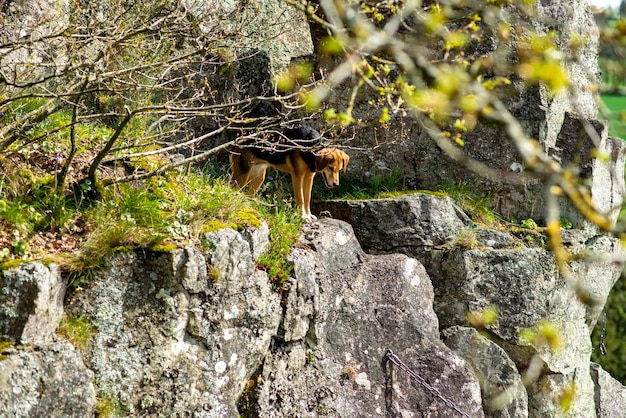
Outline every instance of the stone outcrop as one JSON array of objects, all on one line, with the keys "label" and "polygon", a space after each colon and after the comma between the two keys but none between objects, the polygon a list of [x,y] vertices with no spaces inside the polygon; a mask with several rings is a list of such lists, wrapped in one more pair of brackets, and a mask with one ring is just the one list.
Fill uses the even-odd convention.
[{"label": "stone outcrop", "polygon": [[[332,217],[344,220],[355,226],[355,233],[360,243],[369,253],[389,252],[396,247],[400,253],[407,248],[420,249],[441,246],[453,239],[462,231],[472,225],[471,219],[448,197],[437,196],[433,194],[422,193],[417,195],[409,194],[391,199],[335,201],[313,202],[312,208],[319,213],[329,213]],[[358,227],[364,223],[368,223],[368,229]],[[370,219],[377,219],[377,223],[371,223]]]},{"label": "stone outcrop", "polygon": [[[590,334],[611,288],[618,278],[623,267],[623,252],[619,240],[587,230],[563,230],[564,244],[572,253],[585,257],[571,263],[572,276],[566,280],[558,271],[550,250],[536,243],[531,247],[523,240],[504,232],[468,227],[458,209],[444,197],[415,193],[398,198],[367,201],[322,202],[317,205],[319,210],[345,220],[355,226],[355,233],[365,250],[379,254],[400,252],[415,257],[424,264],[433,283],[435,294],[434,308],[438,315],[441,329],[468,325],[468,312],[480,313],[493,306],[498,312],[497,319],[485,328],[491,340],[500,346],[520,370],[535,374],[536,381],[529,387],[528,400],[529,416],[552,416],[560,407],[558,395],[574,384],[576,394],[568,416],[594,416],[594,385],[588,371],[591,348]],[[542,324],[548,324],[558,331],[559,347],[552,347],[540,338],[530,341],[524,337],[529,330],[540,336]],[[436,210],[438,219],[445,223],[439,227],[431,226],[428,231],[447,229],[434,240],[422,234],[418,219],[426,219]],[[473,234],[475,241],[469,248],[458,244],[457,237],[462,234]],[[578,295],[591,296],[592,304],[583,303]]]},{"label": "stone outcrop", "polygon": [[[33,262],[0,272],[0,330],[6,340],[0,345],[0,410],[17,417],[94,416],[97,396],[120,404],[129,416],[261,417],[376,417],[452,417],[455,409],[473,417],[621,417],[626,407],[626,388],[589,360],[591,350],[590,333],[623,266],[623,252],[618,240],[597,233],[564,202],[562,210],[577,229],[562,232],[565,247],[582,258],[570,262],[571,277],[563,278],[543,243],[477,227],[449,198],[432,194],[411,194],[388,200],[327,202],[317,208],[345,221],[324,219],[305,226],[302,237],[291,256],[295,274],[285,289],[278,293],[254,261],[267,247],[268,227],[241,232],[225,229],[202,236],[201,248],[186,246],[165,254],[142,250],[112,254],[91,282],[64,303],[65,283],[57,266]],[[538,17],[529,23],[542,31],[551,26],[562,42],[576,32],[588,41],[580,59],[566,62],[576,94],[553,97],[540,87],[527,89],[515,83],[506,104],[544,148],[564,165],[573,164],[590,186],[594,204],[613,218],[622,193],[624,144],[606,136],[606,124],[593,120],[597,111],[590,84],[598,79],[595,60],[597,34],[582,0],[555,0],[538,3]],[[278,0],[265,2],[188,2],[209,29],[236,30],[220,21],[222,15],[237,12],[241,22],[253,21],[257,26],[244,25],[247,36],[262,31],[268,39],[250,38],[249,48],[259,48],[263,76],[312,51],[309,32],[299,11],[283,11]],[[430,188],[447,179],[466,179],[469,174],[442,154],[418,125],[406,118],[386,132],[370,127],[357,132],[367,149],[369,138],[388,139],[402,130],[412,141],[353,155],[353,173],[373,174],[400,168],[407,187]],[[483,125],[466,138],[466,148],[475,157],[504,172],[519,162],[514,149],[500,145],[504,135],[500,127]],[[508,216],[541,219],[543,185],[531,182],[499,190],[499,209]],[[90,322],[96,330],[89,346],[80,352],[54,332],[64,312]],[[251,67],[241,64],[234,71],[256,89],[256,60]],[[479,314],[492,307],[498,312],[494,320],[472,325],[467,313]],[[610,157],[607,162],[589,158],[592,143]],[[354,115],[367,120],[366,100],[355,104]],[[474,237],[462,244],[462,235]]]},{"label": "stone outcrop", "polygon": [[188,247],[166,254],[120,254],[110,259],[107,267],[85,291],[77,294],[67,311],[86,317],[99,330],[84,358],[99,383],[99,390],[120,401],[132,415],[153,416],[172,416],[192,413],[196,416],[217,417],[237,416],[237,401],[247,382],[259,367],[277,330],[281,316],[280,296],[273,291],[265,273],[255,269],[249,243],[236,231],[224,229],[203,237],[206,255],[194,248]]},{"label": "stone outcrop", "polygon": [[[345,205],[345,214],[361,211],[356,236],[349,224],[329,218],[307,225],[291,257],[295,274],[282,294],[272,290],[266,274],[255,267],[251,242],[260,254],[267,239],[267,228],[240,233],[227,229],[204,235],[201,250],[188,246],[166,254],[143,251],[113,254],[85,289],[72,295],[64,312],[88,320],[97,330],[88,348],[81,353],[43,327],[36,343],[20,344],[21,327],[0,353],[0,405],[19,416],[86,416],[94,413],[96,394],[119,403],[132,416],[157,416],[190,413],[200,417],[265,416],[409,417],[414,416],[450,417],[455,408],[472,417],[619,416],[626,389],[590,361],[590,330],[599,312],[581,304],[571,286],[557,275],[549,252],[541,247],[527,247],[520,239],[503,232],[476,229],[476,248],[454,247],[455,234],[468,232],[468,218],[448,198],[424,194],[371,202],[377,210],[368,212],[366,201]],[[57,267],[28,262],[2,273],[3,294],[15,295],[14,306],[34,306],[38,292],[15,293],[14,288],[28,283],[27,274],[59,276]],[[572,269],[581,281],[605,275],[593,283],[593,297],[603,301],[621,267],[606,259]],[[621,250],[612,239],[603,236],[580,238],[591,232],[571,231],[565,244],[615,255]],[[520,338],[522,330],[535,330],[548,321],[561,336],[559,351],[539,342]],[[497,307],[497,320],[482,325],[481,333],[468,326],[467,311],[479,312],[486,307]],[[390,229],[386,241],[394,252],[387,254],[381,240],[370,237],[378,233],[377,225],[395,216],[413,227]],[[376,245],[374,255],[364,252],[356,237]],[[563,412],[561,400],[568,391],[574,393],[569,409]],[[42,298],[38,310],[56,306],[56,298]],[[25,322],[42,314],[34,310],[25,313]],[[14,313],[5,309],[0,317],[3,322]],[[405,370],[391,359],[404,363]]]},{"label": "stone outcrop", "polygon": [[[438,320],[432,308],[433,289],[422,265],[407,256],[365,256],[347,223],[325,220],[308,228],[302,243],[311,249],[296,249],[292,257],[296,274],[281,310],[279,294],[272,291],[266,273],[255,270],[249,242],[243,235],[231,230],[221,230],[203,237],[204,253],[189,246],[170,253],[119,253],[109,258],[107,265],[83,291],[74,294],[65,312],[89,320],[98,331],[83,356],[68,344],[55,342],[50,327],[43,329],[36,354],[26,346],[18,345],[2,352],[8,358],[0,363],[7,379],[0,387],[0,397],[11,411],[23,410],[30,416],[47,416],[50,387],[25,390],[32,380],[49,381],[44,377],[54,365],[65,382],[56,390],[58,410],[72,416],[94,413],[95,395],[92,379],[96,381],[99,394],[120,403],[131,415],[158,416],[193,412],[196,416],[217,417],[239,416],[237,403],[250,379],[259,378],[255,408],[261,416],[291,416],[306,410],[311,417],[333,409],[342,416],[362,416],[363,411],[371,411],[372,416],[410,413],[416,405],[436,416],[448,416],[450,408],[422,387],[413,387],[408,375],[383,362],[389,348],[429,382],[447,382],[438,388],[442,395],[473,416],[482,416],[479,385],[468,364],[438,339]],[[38,263],[26,263],[3,273],[5,289],[23,285],[26,272],[52,271],[59,281],[58,268],[48,270]],[[253,243],[266,242],[267,228],[244,234]],[[16,297],[18,306],[38,297],[37,293],[26,292]],[[41,308],[56,305],[56,301],[47,298]],[[84,395],[84,400],[71,398],[73,393]],[[25,319],[38,318],[36,311]],[[7,310],[1,320],[12,315]]]},{"label": "stone outcrop", "polygon": [[365,256],[347,224],[330,220],[323,220],[306,228],[303,243],[315,251],[296,250],[293,255],[296,274],[287,301],[282,333],[275,341],[275,350],[267,359],[261,376],[263,382],[258,390],[258,409],[255,416],[272,417],[298,416],[303,417],[331,416],[352,417],[411,416],[416,410],[433,417],[449,417],[455,411],[386,360],[386,352],[390,349],[416,372],[461,410],[473,417],[482,416],[479,385],[468,364],[439,340],[437,320],[431,305],[433,290],[426,272],[416,260],[403,255],[381,256]]},{"label": "stone outcrop", "polygon": [[[503,21],[514,22],[518,35],[510,37],[508,44],[485,33],[480,46],[466,53],[482,57],[490,56],[503,62],[518,60],[510,55],[518,46],[515,42],[525,39],[524,31],[533,31],[540,35],[553,33],[556,45],[564,55],[563,65],[571,82],[567,90],[556,94],[541,85],[528,86],[511,71],[502,75],[510,77],[511,84],[494,90],[507,109],[521,124],[529,138],[536,140],[544,150],[564,167],[580,173],[588,186],[592,202],[598,210],[615,220],[622,202],[624,186],[624,156],[626,148],[622,139],[608,137],[606,122],[597,120],[598,108],[597,86],[600,81],[600,71],[597,63],[598,45],[598,29],[585,0],[552,0],[534,3],[530,14],[516,12],[513,7],[503,6]],[[388,176],[392,173],[400,177],[405,188],[419,190],[434,190],[448,182],[470,182],[475,189],[492,193],[498,213],[519,220],[531,218],[542,224],[545,220],[545,187],[541,181],[521,176],[526,167],[504,127],[498,124],[482,122],[463,135],[463,152],[502,174],[499,178],[484,178],[466,168],[446,155],[411,116],[396,114],[391,124],[382,127],[378,122],[381,109],[373,109],[370,103],[379,93],[359,93],[354,104],[353,117],[364,122],[355,128],[355,138],[350,144],[364,151],[353,152],[349,176],[369,182],[375,175]],[[332,91],[329,107],[340,108],[350,101],[351,85],[342,85]],[[565,198],[560,203],[562,214],[577,228],[590,227]],[[590,157],[597,154],[609,157],[604,160]],[[507,177],[522,184],[507,184]],[[573,39],[580,39],[583,44],[577,46]]]},{"label": "stone outcrop", "polygon": [[66,285],[60,274],[58,267],[54,264],[46,266],[40,263],[24,263],[15,268],[4,272],[0,285],[2,290],[0,294],[0,333],[11,341],[23,344],[41,344],[49,340],[57,327],[63,313],[63,300]]},{"label": "stone outcrop", "polygon": [[71,417],[76,418],[94,416],[96,403],[96,395],[93,383],[94,373],[86,368],[81,356],[69,342],[59,341],[40,346],[24,345],[8,347],[3,350],[0,359],[0,409],[2,416],[19,418],[42,417],[60,418]]}]

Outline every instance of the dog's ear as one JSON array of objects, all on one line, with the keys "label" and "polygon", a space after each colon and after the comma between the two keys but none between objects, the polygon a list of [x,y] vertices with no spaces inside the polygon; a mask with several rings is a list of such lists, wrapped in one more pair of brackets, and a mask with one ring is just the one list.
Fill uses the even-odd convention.
[{"label": "dog's ear", "polygon": [[345,152],[341,151],[338,151],[342,154],[341,155],[343,161],[343,165],[342,170],[344,174],[345,174],[347,170],[347,166],[350,160],[350,158]]},{"label": "dog's ear", "polygon": [[323,171],[325,167],[333,161],[334,161],[334,157],[332,153],[328,152],[328,150],[323,150],[316,154],[315,155],[315,165],[316,171]]}]

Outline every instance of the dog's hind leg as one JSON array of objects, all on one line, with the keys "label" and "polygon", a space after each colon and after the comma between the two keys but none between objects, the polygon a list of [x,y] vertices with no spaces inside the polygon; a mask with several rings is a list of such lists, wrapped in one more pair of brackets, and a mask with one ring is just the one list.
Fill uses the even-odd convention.
[{"label": "dog's hind leg", "polygon": [[233,186],[241,189],[245,187],[248,182],[248,180],[250,169],[250,164],[240,150],[237,150],[230,155],[231,175],[231,181]]},{"label": "dog's hind leg", "polygon": [[246,185],[248,186],[248,194],[252,195],[256,194],[261,187],[264,181],[267,167],[261,164],[253,164],[248,172]]}]

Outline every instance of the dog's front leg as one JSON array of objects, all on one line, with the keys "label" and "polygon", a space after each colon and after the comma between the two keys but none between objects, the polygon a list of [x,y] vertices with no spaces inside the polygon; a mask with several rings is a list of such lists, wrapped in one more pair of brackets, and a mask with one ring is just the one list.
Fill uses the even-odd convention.
[{"label": "dog's front leg", "polygon": [[312,173],[306,173],[303,177],[303,183],[302,187],[303,195],[303,205],[302,209],[303,215],[302,214],[303,219],[308,222],[313,221],[317,219],[313,214],[312,216],[310,209],[310,205],[313,183],[314,177],[316,173],[314,172]]},{"label": "dog's front leg", "polygon": [[303,218],[305,218],[305,213],[303,205],[303,176],[298,173],[291,173],[292,182],[296,204],[300,211]]},{"label": "dog's front leg", "polygon": [[[306,173],[305,175],[298,173],[292,173],[292,182],[294,191],[294,195],[296,202],[297,207],[299,208],[302,219],[306,222],[309,222],[315,220],[314,216],[310,214],[310,211],[306,205],[305,207],[305,201],[306,191],[304,187],[305,183]],[[310,192],[309,197],[306,202],[310,201]]]}]

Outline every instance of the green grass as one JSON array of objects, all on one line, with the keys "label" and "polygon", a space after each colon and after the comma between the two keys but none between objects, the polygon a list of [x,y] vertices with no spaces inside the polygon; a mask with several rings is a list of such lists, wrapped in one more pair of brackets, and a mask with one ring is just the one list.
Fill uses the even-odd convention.
[{"label": "green grass", "polygon": [[202,173],[193,171],[187,174],[175,174],[154,178],[142,184],[122,184],[106,188],[103,199],[94,203],[82,213],[83,222],[90,226],[90,231],[78,253],[68,261],[71,270],[83,270],[95,267],[105,255],[118,248],[159,248],[168,247],[175,243],[184,244],[197,241],[199,234],[216,229],[215,225],[239,229],[245,224],[255,227],[259,226],[261,216],[257,208],[259,204],[248,198],[240,192],[232,189],[225,178],[213,178]]},{"label": "green grass", "polygon": [[91,338],[96,334],[96,329],[85,317],[77,317],[69,315],[64,315],[57,329],[57,333],[71,342],[78,350],[83,352],[89,348],[91,342]]},{"label": "green grass", "polygon": [[438,190],[448,196],[465,212],[472,218],[474,222],[488,226],[492,226],[502,221],[502,217],[494,211],[494,199],[492,195],[486,192],[480,191],[481,187],[470,181],[465,181],[457,182],[449,181],[440,185]]},{"label": "green grass", "polygon": [[129,415],[129,411],[127,407],[116,397],[112,395],[107,394],[103,394],[96,397],[96,417],[101,418],[110,418],[125,417]]},{"label": "green grass", "polygon": [[403,188],[401,175],[397,171],[393,171],[387,175],[379,174],[372,175],[370,179],[366,180],[350,179],[346,181],[342,180],[339,186],[329,190],[322,181],[316,181],[314,185],[313,194],[313,198],[332,199],[372,199],[388,197],[404,193]]},{"label": "green grass", "polygon": [[[0,228],[4,233],[0,239],[5,248],[0,253],[0,262],[16,262],[33,256],[31,249],[37,235],[51,233],[58,239],[70,234],[77,243],[74,247],[64,247],[67,253],[45,254],[70,272],[73,288],[87,285],[95,269],[102,266],[104,257],[112,252],[144,248],[160,251],[198,242],[200,234],[227,227],[242,230],[244,226],[259,227],[264,219],[270,226],[271,241],[269,252],[259,262],[280,289],[293,271],[286,259],[297,239],[302,223],[294,208],[292,196],[281,185],[270,181],[265,188],[267,198],[252,199],[231,187],[223,169],[208,167],[204,170],[194,168],[181,172],[176,170],[138,182],[108,185],[79,183],[80,173],[65,187],[58,187],[56,175],[62,166],[53,162],[55,157],[66,152],[69,116],[58,112],[26,133],[32,142],[19,143],[0,156],[0,166],[7,167],[0,175]],[[79,124],[76,129],[77,143],[90,147],[110,136],[111,130],[102,121],[91,124]],[[142,171],[151,171],[169,162],[162,156],[132,158],[126,165]],[[147,121],[139,120],[128,126],[128,138],[141,137]],[[16,105],[16,111],[27,112],[42,104],[31,100]],[[77,173],[84,172],[86,158],[74,160],[73,170]],[[53,131],[54,147],[39,139],[49,130]],[[40,165],[52,161],[52,167]],[[88,193],[97,187],[98,193]]]},{"label": "green grass", "polygon": [[260,256],[257,262],[260,268],[264,269],[272,280],[275,290],[283,290],[289,278],[293,276],[293,266],[287,259],[293,247],[298,239],[302,224],[302,220],[300,216],[299,211],[295,210],[289,200],[279,196],[259,205],[258,207],[264,218],[267,219],[270,230],[270,244],[268,250]]},{"label": "green grass", "polygon": [[[609,120],[609,135],[626,139],[626,97],[618,95],[610,95],[606,94],[601,96],[601,111],[600,118]],[[602,110],[603,106],[606,110]]]}]

